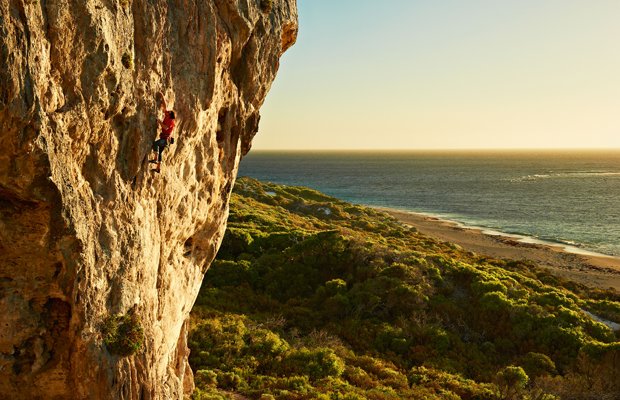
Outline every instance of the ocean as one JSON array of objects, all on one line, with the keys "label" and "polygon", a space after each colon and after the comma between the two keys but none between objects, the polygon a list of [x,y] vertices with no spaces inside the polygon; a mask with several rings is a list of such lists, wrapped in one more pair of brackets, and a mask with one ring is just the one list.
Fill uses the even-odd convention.
[{"label": "ocean", "polygon": [[466,226],[485,228],[491,232],[511,234],[528,241],[538,241],[562,245],[570,251],[620,256],[620,151],[484,151],[336,152],[283,152],[253,151],[241,161],[239,175],[280,184],[306,186],[352,203],[385,207],[426,214],[457,222]]}]

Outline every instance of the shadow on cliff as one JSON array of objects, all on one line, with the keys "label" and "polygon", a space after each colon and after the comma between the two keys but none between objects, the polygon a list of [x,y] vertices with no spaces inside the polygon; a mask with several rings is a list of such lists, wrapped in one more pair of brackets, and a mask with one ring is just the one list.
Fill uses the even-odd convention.
[{"label": "shadow on cliff", "polygon": [[134,182],[151,149],[151,145],[157,132],[155,122],[140,121],[137,114],[126,119],[120,114],[112,119],[112,129],[114,130],[119,141],[119,150],[116,161],[116,167],[124,180]]}]

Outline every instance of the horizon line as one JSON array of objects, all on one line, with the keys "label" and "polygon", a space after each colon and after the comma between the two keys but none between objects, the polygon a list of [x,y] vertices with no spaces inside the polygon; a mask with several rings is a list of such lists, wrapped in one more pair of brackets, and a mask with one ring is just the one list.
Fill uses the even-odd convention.
[{"label": "horizon line", "polygon": [[304,149],[295,148],[293,149],[270,148],[251,149],[250,152],[259,152],[264,151],[277,152],[336,152],[340,151],[355,152],[400,152],[423,151],[435,151],[439,152],[452,151],[474,152],[495,151],[503,151],[508,152],[513,151],[517,152],[530,151],[540,152],[567,151],[620,151],[620,147],[585,147],[581,148],[575,147],[566,147],[562,148],[404,148],[326,148]]}]

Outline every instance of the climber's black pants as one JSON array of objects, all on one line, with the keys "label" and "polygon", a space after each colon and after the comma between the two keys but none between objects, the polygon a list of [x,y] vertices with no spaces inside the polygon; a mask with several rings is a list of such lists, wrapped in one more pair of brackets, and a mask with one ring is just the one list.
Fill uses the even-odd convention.
[{"label": "climber's black pants", "polygon": [[160,139],[153,142],[153,151],[154,151],[158,153],[158,159],[157,157],[158,162],[161,162],[162,158],[162,153],[165,148],[166,148],[167,144],[167,140],[165,139]]}]

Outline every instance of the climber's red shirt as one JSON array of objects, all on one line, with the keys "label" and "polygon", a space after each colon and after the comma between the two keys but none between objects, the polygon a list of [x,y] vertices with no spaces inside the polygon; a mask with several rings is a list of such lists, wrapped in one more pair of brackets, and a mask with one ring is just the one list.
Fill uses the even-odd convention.
[{"label": "climber's red shirt", "polygon": [[169,139],[172,134],[175,124],[175,120],[171,119],[168,114],[169,113],[166,113],[162,124],[162,130],[160,135],[160,139]]}]

